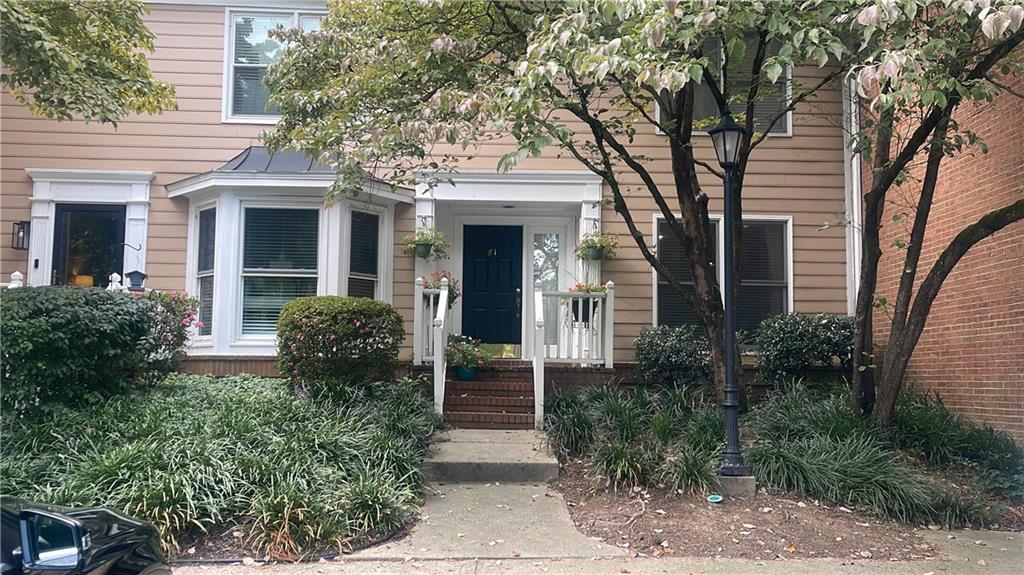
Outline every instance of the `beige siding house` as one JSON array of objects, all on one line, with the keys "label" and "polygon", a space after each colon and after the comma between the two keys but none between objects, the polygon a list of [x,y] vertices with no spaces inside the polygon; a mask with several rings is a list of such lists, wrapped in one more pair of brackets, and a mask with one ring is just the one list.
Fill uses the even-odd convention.
[{"label": "beige siding house", "polygon": [[[151,62],[156,75],[176,86],[179,109],[159,116],[130,117],[116,127],[38,119],[4,95],[2,111],[2,275],[21,272],[30,286],[63,283],[105,286],[109,272],[144,271],[149,289],[184,289],[201,298],[204,325],[189,351],[196,357],[255,358],[274,355],[274,320],[282,302],[299,295],[337,294],[375,297],[393,303],[408,321],[405,360],[428,353],[431,323],[430,297],[417,295],[416,278],[444,268],[460,280],[466,292],[447,317],[446,329],[508,344],[526,360],[538,351],[603,365],[633,361],[633,341],[643,327],[687,321],[688,312],[658,281],[614,212],[598,202],[607,195],[599,179],[553,149],[505,174],[495,173],[496,161],[508,149],[499,142],[489,143],[446,186],[398,190],[370,181],[362,196],[326,206],[320,201],[332,175],[293,154],[270,154],[260,146],[260,132],[274,127],[259,77],[279,47],[266,41],[265,29],[277,25],[316,27],[322,4],[284,0],[154,1],[147,22],[158,38]],[[744,204],[749,250],[747,300],[741,302],[740,327],[751,327],[767,314],[794,311],[844,313],[850,311],[852,243],[842,221],[858,172],[844,148],[842,91],[839,87],[797,107],[780,131],[756,151],[746,176]],[[602,301],[603,319],[570,317],[564,292],[579,281],[614,282],[614,303]],[[450,258],[437,263],[403,254],[401,239],[418,225],[437,225],[453,242]],[[576,261],[572,251],[581,236],[596,229],[619,235],[620,248],[614,258],[601,264]],[[648,233],[648,240],[671,265],[683,264],[670,246],[657,246],[659,220],[654,204],[638,186],[627,193],[633,211]],[[652,130],[636,136],[660,184],[672,181],[664,138]],[[720,181],[703,178],[714,214],[722,212]],[[790,74],[794,82],[812,83],[822,71],[798,68]],[[543,346],[536,345],[538,306],[547,308]],[[701,136],[696,145],[711,160],[711,140]],[[535,282],[553,297],[534,297]],[[22,229],[25,245],[11,232]]]}]

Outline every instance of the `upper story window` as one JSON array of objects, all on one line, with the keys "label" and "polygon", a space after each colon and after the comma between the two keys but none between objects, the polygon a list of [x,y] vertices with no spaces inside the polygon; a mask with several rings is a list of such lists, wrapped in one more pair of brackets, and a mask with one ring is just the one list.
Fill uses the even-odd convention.
[{"label": "upper story window", "polygon": [[305,31],[319,30],[321,15],[297,12],[228,12],[229,26],[226,50],[225,100],[225,120],[248,121],[256,123],[273,123],[278,115],[278,110],[267,106],[270,94],[263,80],[269,65],[282,55],[285,46],[270,36],[270,31],[280,26],[285,28],[300,27]]},{"label": "upper story window", "polygon": [[[754,107],[754,129],[760,132],[770,125],[767,133],[775,135],[789,135],[791,131],[791,112],[786,112],[775,124],[770,123],[785,110],[789,102],[789,88],[791,69],[787,69],[770,88],[762,87]],[[754,56],[754,46],[749,42],[743,58],[737,61],[730,61],[728,79],[730,85],[728,93],[742,98],[744,103],[750,79]],[[695,86],[693,120],[698,123],[702,121],[710,127],[717,123],[719,112],[718,106],[707,84],[703,82]],[[715,39],[705,41],[703,51],[707,55],[711,66],[721,70],[723,56],[722,43]],[[777,41],[770,41],[767,46],[766,56],[778,55],[780,45]],[[734,101],[730,106],[734,116],[745,112],[743,103]]]}]

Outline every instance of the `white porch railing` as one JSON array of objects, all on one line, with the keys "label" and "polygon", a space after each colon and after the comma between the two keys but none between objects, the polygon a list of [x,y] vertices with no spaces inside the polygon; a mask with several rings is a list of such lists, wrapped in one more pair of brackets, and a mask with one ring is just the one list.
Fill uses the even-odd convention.
[{"label": "white porch railing", "polygon": [[[434,404],[437,413],[443,413],[446,367],[445,353],[448,339],[449,283],[448,278],[442,278],[440,288],[424,288],[425,280],[421,276],[415,281],[414,310],[413,358],[415,366],[431,362],[433,369]],[[428,319],[431,325],[425,324]]]},{"label": "white porch railing", "polygon": [[614,282],[608,281],[604,293],[543,291],[540,282],[535,282],[533,311],[534,317],[534,345],[533,356],[535,415],[535,426],[540,429],[543,423],[544,387],[544,363],[565,363],[585,365],[602,365],[607,368],[614,367],[613,357],[614,309]]}]

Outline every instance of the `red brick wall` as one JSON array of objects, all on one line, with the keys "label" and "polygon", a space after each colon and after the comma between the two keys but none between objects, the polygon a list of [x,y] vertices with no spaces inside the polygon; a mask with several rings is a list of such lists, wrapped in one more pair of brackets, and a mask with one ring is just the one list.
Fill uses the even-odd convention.
[{"label": "red brick wall", "polygon": [[[950,408],[972,419],[1012,433],[1020,441],[1024,441],[1024,222],[1017,222],[975,245],[948,276],[934,305],[909,367],[908,380],[937,391]],[[1024,198],[1024,99],[1006,93],[992,103],[964,105],[956,116],[962,128],[976,131],[990,147],[987,155],[976,149],[943,161],[917,278],[920,282],[940,252],[959,231],[991,210]],[[890,191],[881,243],[884,253],[879,274],[879,294],[893,303],[905,251],[892,246],[893,239],[909,237],[918,186],[908,183],[905,189]],[[885,313],[876,313],[876,343],[883,346],[890,327]],[[1024,92],[1024,76],[1007,81],[1019,93]],[[908,214],[902,222],[892,222],[893,214]],[[924,168],[919,165],[914,174],[919,182]]]}]

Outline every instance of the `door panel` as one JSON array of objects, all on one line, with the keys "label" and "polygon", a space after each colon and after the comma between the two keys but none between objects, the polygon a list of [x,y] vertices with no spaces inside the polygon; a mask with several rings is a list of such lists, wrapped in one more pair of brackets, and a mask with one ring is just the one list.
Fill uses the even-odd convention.
[{"label": "door panel", "polygon": [[124,276],[123,265],[126,209],[125,205],[104,205],[58,204],[55,209],[54,251],[51,281],[53,285],[67,284],[88,287],[105,287],[109,282],[109,275],[115,272]]},{"label": "door panel", "polygon": [[463,334],[480,340],[484,343],[521,344],[522,272],[523,230],[521,226],[465,226],[463,236],[464,251],[463,288]]}]

